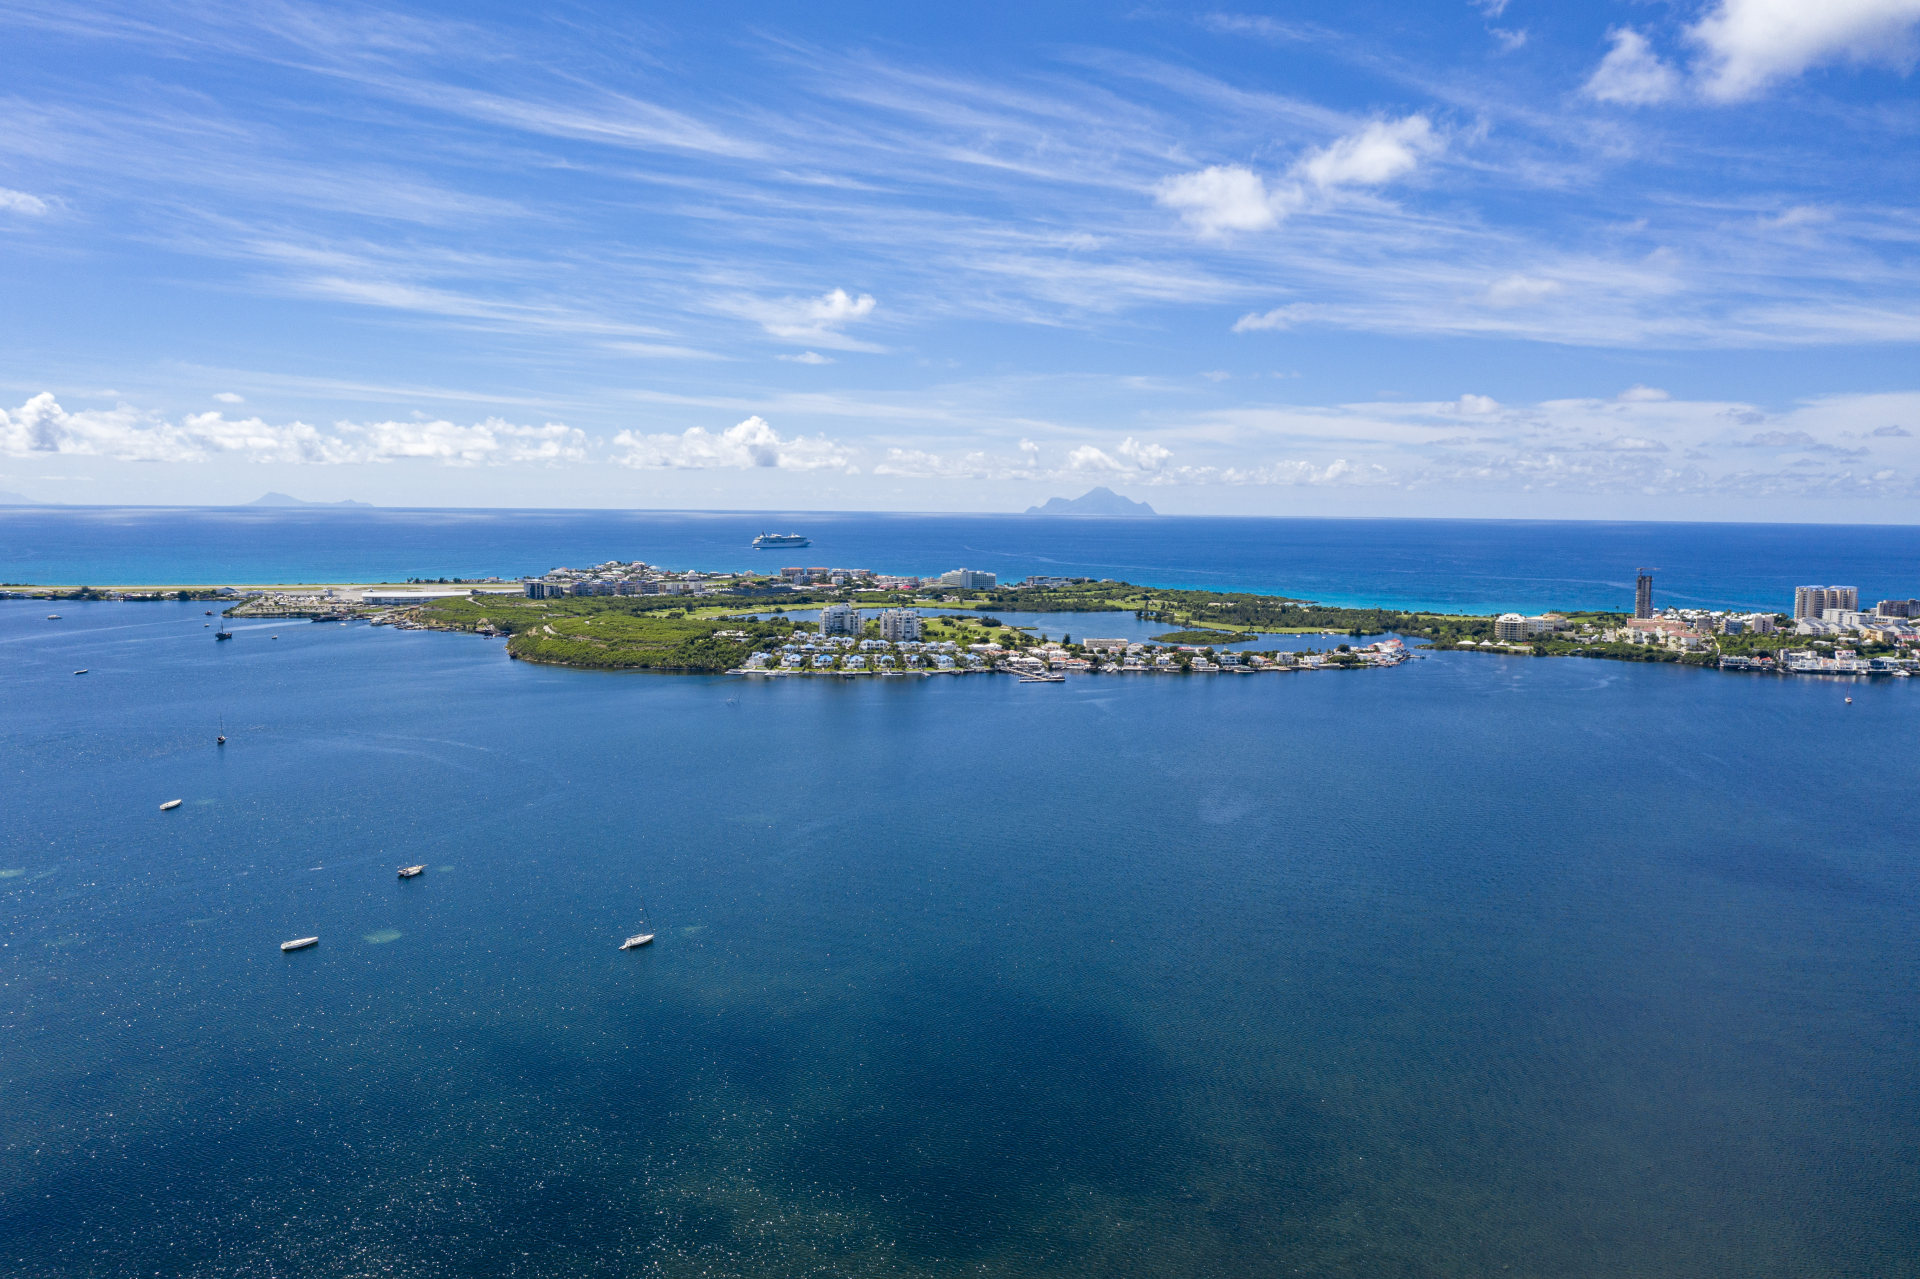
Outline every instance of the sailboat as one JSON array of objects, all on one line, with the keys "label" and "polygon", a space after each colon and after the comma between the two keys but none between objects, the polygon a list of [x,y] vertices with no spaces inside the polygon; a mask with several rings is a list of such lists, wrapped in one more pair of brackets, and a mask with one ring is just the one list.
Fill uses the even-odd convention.
[{"label": "sailboat", "polygon": [[626,938],[618,948],[623,951],[640,948],[651,944],[655,938],[655,934],[647,929],[645,921],[645,907],[642,901],[641,908],[641,927],[642,931]]},{"label": "sailboat", "polygon": [[224,719],[222,716],[220,724],[220,731],[216,738],[216,746],[223,746],[228,739],[224,733]]}]

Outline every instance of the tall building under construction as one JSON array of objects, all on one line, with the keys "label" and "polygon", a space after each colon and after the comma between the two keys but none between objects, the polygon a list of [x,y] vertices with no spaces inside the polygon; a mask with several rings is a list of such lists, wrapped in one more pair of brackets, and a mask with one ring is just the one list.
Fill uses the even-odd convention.
[{"label": "tall building under construction", "polygon": [[1643,570],[1638,572],[1636,580],[1634,618],[1643,619],[1652,617],[1654,612],[1653,603],[1653,576],[1651,572]]}]

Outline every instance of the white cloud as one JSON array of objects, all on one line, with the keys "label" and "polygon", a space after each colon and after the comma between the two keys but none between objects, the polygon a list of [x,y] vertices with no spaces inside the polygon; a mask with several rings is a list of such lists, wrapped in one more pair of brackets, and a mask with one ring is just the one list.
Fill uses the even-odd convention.
[{"label": "white cloud", "polygon": [[1350,185],[1381,185],[1414,170],[1422,157],[1444,149],[1444,139],[1437,135],[1425,115],[1414,114],[1395,121],[1378,120],[1308,156],[1298,167],[1307,179],[1322,189]]},{"label": "white cloud", "polygon": [[214,393],[212,398],[222,403],[231,404],[244,403],[244,397],[237,393],[229,392]]},{"label": "white cloud", "polygon": [[1497,19],[1503,15],[1509,4],[1509,0],[1474,0],[1474,5],[1488,20]]},{"label": "white cloud", "polygon": [[1070,471],[1081,472],[1118,472],[1128,470],[1127,466],[1096,446],[1084,445],[1075,448],[1068,453],[1067,466]]},{"label": "white cloud", "polygon": [[849,337],[840,332],[844,326],[870,318],[877,306],[876,298],[868,294],[853,295],[840,287],[816,297],[792,297],[781,299],[731,299],[717,303],[719,309],[756,321],[770,335],[783,340],[843,350],[878,351],[884,349]]},{"label": "white cloud", "polygon": [[1838,60],[1908,64],[1914,57],[1913,29],[1920,20],[1920,0],[1722,0],[1687,31],[1690,38],[1704,49],[1700,72],[1704,95],[1723,102],[1753,97],[1774,82],[1794,76],[1817,64]]},{"label": "white cloud", "polygon": [[1490,305],[1505,308],[1523,306],[1540,302],[1565,291],[1564,284],[1555,279],[1532,277],[1515,273],[1498,280],[1487,289],[1486,299]]},{"label": "white cloud", "polygon": [[1488,32],[1495,37],[1502,53],[1512,53],[1525,46],[1530,35],[1526,29],[1506,29],[1490,27]]},{"label": "white cloud", "polygon": [[1261,176],[1239,165],[1215,165],[1198,171],[1169,178],[1157,185],[1154,198],[1163,206],[1177,211],[1188,224],[1205,237],[1216,237],[1230,231],[1256,231],[1274,226],[1298,199],[1289,191],[1270,192]]},{"label": "white cloud", "polygon": [[1342,187],[1380,185],[1412,171],[1423,157],[1444,150],[1445,143],[1425,116],[1416,114],[1397,120],[1377,120],[1302,158],[1293,168],[1294,180],[1270,183],[1258,173],[1242,165],[1217,165],[1164,179],[1154,189],[1156,202],[1175,211],[1204,238],[1218,238],[1230,232],[1267,230],[1307,203],[1308,186],[1324,194]]},{"label": "white cloud", "polygon": [[1463,393],[1457,403],[1457,411],[1463,414],[1474,415],[1487,415],[1497,412],[1501,406],[1497,400],[1488,396],[1471,393]]},{"label": "white cloud", "polygon": [[1119,447],[1119,453],[1140,469],[1150,471],[1159,469],[1170,456],[1170,450],[1156,443],[1139,441],[1128,436]]},{"label": "white cloud", "polygon": [[836,362],[831,358],[811,350],[795,354],[782,354],[775,357],[784,361],[815,366],[832,364]]},{"label": "white cloud", "polygon": [[1677,72],[1654,53],[1645,37],[1631,27],[1620,27],[1609,32],[1611,48],[1584,86],[1584,92],[1593,99],[1625,105],[1646,105],[1663,101],[1673,96],[1678,86]]},{"label": "white cloud", "polygon": [[1622,403],[1652,403],[1665,401],[1671,398],[1667,391],[1642,384],[1637,384],[1618,394],[1616,398]]},{"label": "white cloud", "polygon": [[1297,303],[1278,307],[1263,313],[1250,313],[1241,317],[1231,328],[1234,333],[1287,329],[1298,323],[1313,319],[1319,314],[1319,309],[1311,304]]},{"label": "white cloud", "polygon": [[34,216],[42,216],[49,212],[50,206],[46,201],[29,193],[7,188],[0,188],[0,210]]},{"label": "white cloud", "polygon": [[613,438],[614,447],[627,450],[613,459],[623,465],[639,468],[701,469],[744,469],[767,468],[807,471],[829,469],[854,473],[852,449],[825,437],[783,437],[763,419],[756,414],[717,434],[697,426],[679,434],[646,434],[623,430]]},{"label": "white cloud", "polygon": [[50,393],[40,393],[12,412],[0,411],[0,455],[23,456],[52,454],[100,456],[122,461],[200,462],[223,456],[259,463],[338,464],[420,459],[455,465],[580,461],[586,457],[585,433],[563,425],[521,426],[494,417],[470,426],[439,420],[336,423],[327,431],[300,421],[274,425],[258,417],[227,419],[220,411],[187,415],[176,423],[122,404],[110,410],[66,411]]}]

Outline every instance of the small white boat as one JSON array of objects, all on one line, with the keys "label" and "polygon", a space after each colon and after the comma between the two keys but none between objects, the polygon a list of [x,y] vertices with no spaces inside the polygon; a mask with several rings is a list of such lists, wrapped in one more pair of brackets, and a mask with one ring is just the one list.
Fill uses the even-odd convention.
[{"label": "small white boat", "polygon": [[179,799],[174,799],[162,803],[159,807],[160,811],[170,811],[181,806],[184,800]]},{"label": "small white boat", "polygon": [[49,614],[46,620],[61,620],[61,615],[57,614]]},{"label": "small white boat", "polygon": [[75,676],[89,674],[89,668],[82,668],[74,671]]},{"label": "small white boat", "polygon": [[618,948],[623,951],[643,947],[652,943],[655,937],[654,933],[645,933],[627,937]]},{"label": "small white boat", "polygon": [[398,870],[398,878],[411,878],[419,876],[426,869],[426,865],[415,865],[411,866],[403,867]]},{"label": "small white boat", "polygon": [[316,946],[319,939],[316,935],[303,938],[291,940],[281,943],[280,949],[284,952],[296,951]]}]

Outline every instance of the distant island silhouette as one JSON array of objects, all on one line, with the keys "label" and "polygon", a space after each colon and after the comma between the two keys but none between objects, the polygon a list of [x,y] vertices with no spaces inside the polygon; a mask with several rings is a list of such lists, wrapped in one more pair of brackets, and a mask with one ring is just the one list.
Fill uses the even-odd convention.
[{"label": "distant island silhouette", "polygon": [[35,506],[48,504],[15,492],[0,490],[0,506]]},{"label": "distant island silhouette", "polygon": [[246,505],[260,507],[313,507],[317,506],[370,508],[373,504],[351,499],[345,499],[333,502],[311,501],[301,499],[277,492],[269,492]]},{"label": "distant island silhouette", "polygon": [[1123,518],[1152,517],[1158,515],[1148,503],[1128,499],[1101,485],[1074,499],[1054,497],[1042,505],[1029,507],[1025,513],[1029,515]]}]

